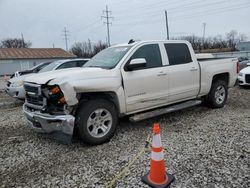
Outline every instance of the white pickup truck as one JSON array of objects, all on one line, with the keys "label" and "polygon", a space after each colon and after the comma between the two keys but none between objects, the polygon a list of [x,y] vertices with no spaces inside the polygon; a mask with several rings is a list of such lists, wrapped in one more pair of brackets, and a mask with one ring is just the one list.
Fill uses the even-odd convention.
[{"label": "white pickup truck", "polygon": [[146,41],[134,42],[113,46],[102,51],[95,56],[81,68],[72,68],[65,70],[59,70],[46,73],[41,73],[27,78],[24,85],[26,92],[26,99],[23,109],[25,115],[32,128],[39,132],[49,133],[58,139],[70,140],[74,134],[78,134],[83,141],[90,144],[100,144],[107,141],[113,136],[120,117],[129,116],[131,121],[137,121],[200,104],[203,100],[212,107],[217,108],[223,107],[227,99],[228,92],[228,88],[234,86],[237,78],[237,59],[207,59],[201,56],[198,61],[190,43],[186,41]]}]

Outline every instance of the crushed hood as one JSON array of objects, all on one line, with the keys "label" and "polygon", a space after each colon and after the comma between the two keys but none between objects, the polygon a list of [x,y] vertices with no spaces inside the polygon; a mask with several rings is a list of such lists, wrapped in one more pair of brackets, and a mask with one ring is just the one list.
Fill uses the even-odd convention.
[{"label": "crushed hood", "polygon": [[[86,88],[87,86],[90,90],[93,86],[97,86],[100,90],[105,84],[109,83],[109,85],[114,85],[114,84],[118,85],[119,80],[118,80],[113,77],[117,76],[112,70],[93,67],[89,68],[84,68],[78,67],[80,68],[71,68],[59,70],[57,70],[41,73],[36,74],[32,76],[27,77],[24,81],[43,85],[43,84],[54,85],[59,85],[61,89],[64,94],[65,99],[68,105],[73,105],[77,103],[78,103],[78,101],[76,97],[77,90],[87,89]],[[93,82],[98,79],[99,79],[100,84],[93,83]]]},{"label": "crushed hood", "polygon": [[49,85],[53,83],[59,84],[65,81],[79,80],[86,79],[91,79],[103,77],[110,77],[110,70],[99,68],[83,68],[79,67],[77,68],[71,68],[58,70],[50,71],[42,73],[39,73],[25,78],[24,82],[30,82],[38,84],[49,84]]}]

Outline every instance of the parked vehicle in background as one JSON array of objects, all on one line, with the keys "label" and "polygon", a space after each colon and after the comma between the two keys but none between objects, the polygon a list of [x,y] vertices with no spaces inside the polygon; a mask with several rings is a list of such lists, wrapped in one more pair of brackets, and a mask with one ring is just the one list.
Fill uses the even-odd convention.
[{"label": "parked vehicle in background", "polygon": [[219,108],[223,107],[227,100],[228,92],[228,88],[234,86],[237,78],[237,58],[232,58],[206,59],[207,56],[201,59],[197,59],[191,44],[186,41],[169,40],[165,41],[146,41],[134,42],[113,46],[102,51],[95,56],[81,68],[77,68],[63,71],[54,71],[53,74],[45,73],[39,75],[39,77],[33,76],[26,78],[24,85],[27,95],[23,110],[29,124],[35,131],[53,134],[57,139],[61,138],[65,141],[69,141],[72,137],[73,133],[77,133],[84,142],[91,144],[100,144],[107,141],[113,136],[120,117],[129,116],[131,121],[138,121],[200,104],[204,99],[212,108]]},{"label": "parked vehicle in background", "polygon": [[247,57],[239,57],[238,60],[239,62],[247,60],[249,60],[249,58]]},{"label": "parked vehicle in background", "polygon": [[33,73],[37,73],[46,66],[50,64],[52,62],[43,62],[45,63],[41,63],[35,66],[30,69],[22,71],[18,71],[11,75],[10,78],[11,78],[24,75]]},{"label": "parked vehicle in background", "polygon": [[249,66],[250,62],[250,60],[243,60],[245,61],[241,61],[240,60],[239,65],[240,70],[244,69],[245,67]]},{"label": "parked vehicle in background", "polygon": [[247,67],[243,68],[239,73],[238,78],[238,82],[240,86],[249,86],[250,84],[250,61],[248,64],[247,62]]},{"label": "parked vehicle in background", "polygon": [[55,70],[70,68],[77,67],[81,67],[88,61],[90,60],[88,59],[69,59],[65,60],[61,60],[55,61],[51,63],[47,66],[40,70],[39,73]]},{"label": "parked vehicle in background", "polygon": [[[75,67],[81,67],[90,59],[68,59],[66,60],[59,60],[52,62],[51,62],[45,66],[37,72],[33,72],[33,74],[25,74],[21,76],[15,77],[11,78],[13,79],[8,80],[5,88],[5,92],[12,97],[19,99],[24,99],[25,97],[25,91],[23,86],[25,78],[31,76],[31,75],[35,75],[39,76],[39,74],[39,73],[46,72],[55,70],[64,69]],[[34,74],[37,73],[38,73],[38,74]],[[49,73],[52,74],[54,73]]]}]

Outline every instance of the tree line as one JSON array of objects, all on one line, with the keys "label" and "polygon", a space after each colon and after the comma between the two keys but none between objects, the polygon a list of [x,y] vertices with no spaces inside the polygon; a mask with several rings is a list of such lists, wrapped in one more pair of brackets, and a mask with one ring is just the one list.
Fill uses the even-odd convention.
[{"label": "tree line", "polygon": [[77,57],[90,58],[92,57],[99,52],[104,49],[108,47],[109,46],[105,43],[101,41],[96,42],[98,43],[93,43],[89,40],[86,42],[78,42],[74,43],[70,49],[70,52],[77,56]]},{"label": "tree line", "polygon": [[30,41],[25,41],[24,39],[18,38],[9,38],[2,40],[0,43],[0,48],[30,48],[32,44]]},{"label": "tree line", "polygon": [[[77,56],[77,57],[90,58],[102,50],[108,47],[107,44],[101,41],[96,42],[98,43],[93,43],[89,40],[86,42],[77,42],[72,45],[70,49],[70,52]],[[32,44],[30,41],[19,38],[8,38],[1,41],[0,42],[0,48],[29,48],[33,45]]]},{"label": "tree line", "polygon": [[211,50],[226,51],[235,51],[236,49],[236,45],[239,41],[240,42],[246,41],[247,37],[243,34],[239,34],[236,30],[232,30],[223,37],[222,35],[212,36],[214,37],[208,37],[204,39],[201,37],[194,35],[183,36],[171,38],[174,40],[185,40],[189,41],[192,45],[195,51],[207,51]]},{"label": "tree line", "polygon": [[[246,41],[247,37],[243,34],[239,34],[236,30],[232,30],[224,36],[220,35],[209,37],[204,38],[194,35],[190,35],[177,37],[173,37],[172,40],[186,40],[190,42],[196,52],[205,52],[228,51],[235,51],[236,49],[236,44],[239,42]],[[89,40],[87,41],[80,42],[76,42],[70,47],[70,52],[76,55],[77,57],[90,58],[102,50],[108,47],[108,45],[101,41],[96,42],[98,43],[93,43]],[[0,48],[30,48],[32,44],[30,41],[25,40],[18,38],[10,38],[0,41]]]}]

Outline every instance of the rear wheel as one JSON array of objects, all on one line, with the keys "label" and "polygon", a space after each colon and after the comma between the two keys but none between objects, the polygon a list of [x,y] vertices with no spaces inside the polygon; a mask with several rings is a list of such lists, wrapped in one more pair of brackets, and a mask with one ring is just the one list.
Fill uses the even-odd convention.
[{"label": "rear wheel", "polygon": [[80,138],[85,142],[92,145],[95,145],[103,143],[109,141],[112,136],[113,136],[117,126],[118,118],[117,112],[115,106],[110,102],[106,100],[102,99],[99,99],[95,100],[91,100],[80,104],[80,106],[77,112],[76,118],[76,122]]},{"label": "rear wheel", "polygon": [[228,94],[228,90],[226,82],[222,80],[218,80],[213,82],[211,89],[206,100],[207,103],[210,107],[215,108],[222,108],[225,104],[227,100]]}]

